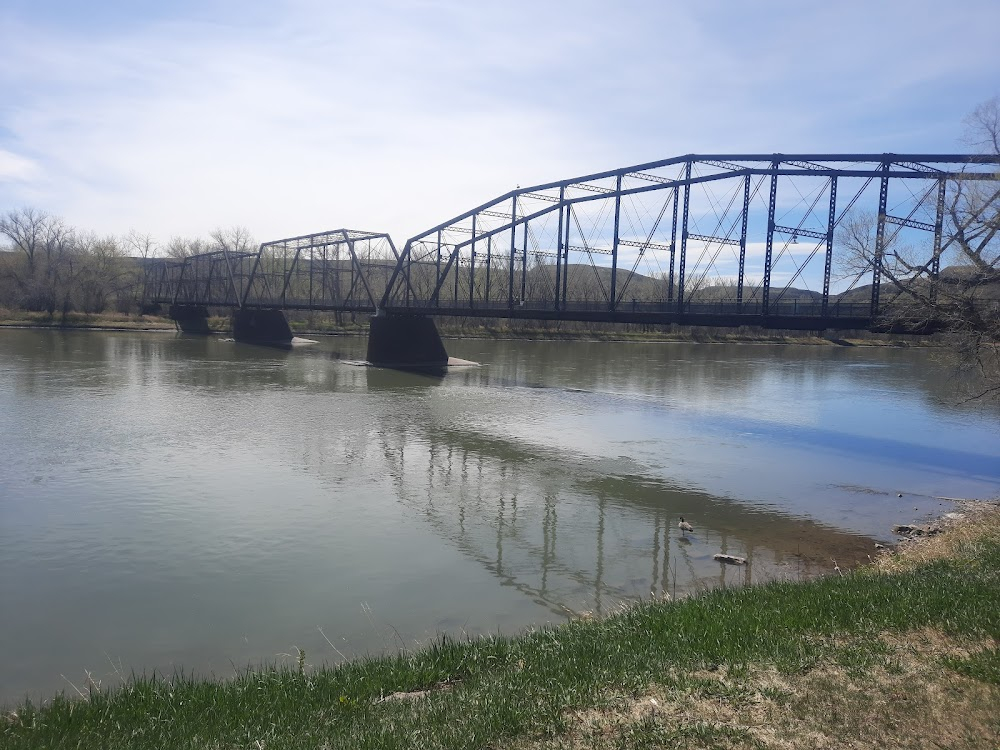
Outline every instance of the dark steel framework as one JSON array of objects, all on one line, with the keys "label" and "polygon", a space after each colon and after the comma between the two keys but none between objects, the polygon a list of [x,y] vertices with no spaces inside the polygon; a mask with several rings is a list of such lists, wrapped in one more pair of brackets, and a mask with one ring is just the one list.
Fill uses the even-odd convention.
[{"label": "dark steel framework", "polygon": [[[268,242],[252,253],[221,249],[180,260],[166,260],[146,265],[145,300],[176,305],[307,310],[594,321],[849,328],[870,325],[884,305],[881,294],[881,259],[901,247],[918,247],[928,259],[911,265],[935,287],[947,245],[945,218],[948,199],[961,180],[997,180],[999,157],[945,154],[688,155],[511,191],[409,239],[400,253],[387,234],[342,229]],[[837,229],[851,216],[871,215],[873,254],[862,259],[836,246]]]},{"label": "dark steel framework", "polygon": [[145,280],[145,299],[153,303],[246,309],[273,309],[375,312],[378,300],[383,296],[399,256],[388,234],[343,229],[266,242],[252,253],[220,249],[178,260],[165,260],[148,265]]},{"label": "dark steel framework", "polygon": [[[903,244],[929,245],[925,269],[933,284],[940,270],[945,197],[959,180],[997,180],[998,157],[945,154],[688,155],[511,191],[407,240],[378,307],[393,313],[608,321],[697,322],[700,317],[718,324],[775,323],[775,318],[794,318],[840,326],[871,322],[880,310],[880,258]],[[858,258],[836,254],[836,230],[847,217],[865,211],[875,218],[874,255],[859,267]],[[915,236],[923,231],[933,235],[931,244]]]}]

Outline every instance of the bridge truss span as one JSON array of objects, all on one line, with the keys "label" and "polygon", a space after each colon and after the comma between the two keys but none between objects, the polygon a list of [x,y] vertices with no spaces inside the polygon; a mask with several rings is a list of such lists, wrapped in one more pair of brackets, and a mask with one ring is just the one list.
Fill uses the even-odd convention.
[{"label": "bridge truss span", "polygon": [[177,260],[163,259],[146,266],[144,299],[148,302],[178,306],[222,307],[237,309],[311,310],[374,313],[400,257],[388,234],[356,230],[339,229],[262,243],[256,252],[240,252],[222,248]]},{"label": "bridge truss span", "polygon": [[880,293],[879,264],[839,239],[848,232],[869,231],[874,258],[914,246],[927,257],[912,265],[933,284],[947,257],[945,198],[964,180],[997,180],[997,157],[946,154],[725,154],[684,156],[513,190],[407,240],[378,306],[386,311],[419,314],[617,321],[755,323],[777,318],[805,318],[809,324],[867,325],[887,302]]},{"label": "bridge truss span", "polygon": [[389,234],[342,229],[269,242],[262,245],[244,293],[243,306],[250,305],[285,309],[374,312],[399,258]]}]

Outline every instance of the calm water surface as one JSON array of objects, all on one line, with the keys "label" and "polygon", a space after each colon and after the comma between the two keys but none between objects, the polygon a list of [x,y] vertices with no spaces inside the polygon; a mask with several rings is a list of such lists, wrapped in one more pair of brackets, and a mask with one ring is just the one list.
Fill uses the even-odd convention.
[{"label": "calm water surface", "polygon": [[[624,601],[778,577],[799,578],[865,561],[893,524],[927,517],[949,507],[940,497],[993,497],[1000,485],[1000,414],[995,408],[954,406],[949,370],[925,351],[823,347],[452,341],[449,353],[484,364],[440,379],[347,365],[364,356],[365,339],[329,338],[286,352],[225,341],[168,334],[1,330],[0,355],[0,705],[97,682],[107,685],[121,673],[183,670],[222,677],[249,663],[293,661],[299,647],[312,665],[422,643],[438,634],[509,632],[586,612],[607,613]],[[710,558],[720,550],[750,558],[746,568],[723,567]],[[697,528],[684,540],[675,526],[681,514]]]}]

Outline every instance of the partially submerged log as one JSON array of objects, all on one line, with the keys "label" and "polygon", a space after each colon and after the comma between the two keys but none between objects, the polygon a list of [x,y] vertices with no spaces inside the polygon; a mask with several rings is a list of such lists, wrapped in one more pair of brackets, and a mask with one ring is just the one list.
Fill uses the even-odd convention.
[{"label": "partially submerged log", "polygon": [[713,556],[713,559],[723,563],[735,565],[746,565],[748,561],[744,558],[726,554],[718,553]]}]

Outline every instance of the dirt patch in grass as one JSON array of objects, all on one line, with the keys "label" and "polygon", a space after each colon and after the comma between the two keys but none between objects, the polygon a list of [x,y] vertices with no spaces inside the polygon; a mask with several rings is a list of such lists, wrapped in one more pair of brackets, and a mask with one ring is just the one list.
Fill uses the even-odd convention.
[{"label": "dirt patch in grass", "polygon": [[[869,641],[856,640],[831,644],[830,657],[805,673],[787,674],[772,668],[753,667],[668,674],[660,685],[639,696],[610,695],[600,707],[568,714],[565,735],[515,744],[522,750],[541,748],[643,748],[648,747],[713,748],[755,747],[779,750],[896,748],[918,750],[937,748],[994,750],[1000,746],[1000,687],[959,674],[943,665],[943,657],[969,656],[998,644],[949,638],[941,632],[927,629],[904,634],[884,634]],[[851,664],[850,652],[858,648],[871,654],[871,663]]]}]

